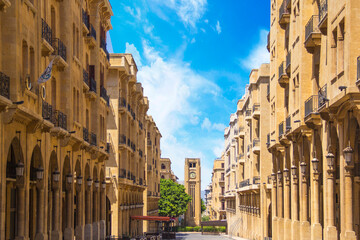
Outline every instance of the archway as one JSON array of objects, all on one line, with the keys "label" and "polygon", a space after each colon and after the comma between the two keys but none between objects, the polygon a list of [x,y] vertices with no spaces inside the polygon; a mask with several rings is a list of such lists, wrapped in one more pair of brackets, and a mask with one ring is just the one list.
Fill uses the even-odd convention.
[{"label": "archway", "polygon": [[62,171],[62,192],[61,196],[62,204],[62,232],[65,233],[65,229],[71,229],[72,225],[72,194],[72,189],[73,177],[71,173],[72,173],[71,166],[69,153],[67,154],[64,160]]},{"label": "archway", "polygon": [[76,232],[76,237],[78,237],[77,231],[78,230],[76,229],[81,227],[81,215],[82,211],[81,208],[82,202],[81,187],[83,183],[83,176],[82,178],[80,159],[78,158],[75,165],[75,170],[73,176],[76,181],[76,191],[74,191],[74,228]]},{"label": "archway", "polygon": [[19,219],[24,218],[24,200],[25,194],[23,187],[20,190],[16,183],[16,166],[20,163],[24,164],[23,154],[19,139],[16,136],[12,141],[10,145],[7,157],[6,172],[6,202],[5,225],[5,239],[13,239],[17,236],[24,236],[24,224],[22,225],[19,224]]},{"label": "archway", "polygon": [[93,171],[93,177],[94,181],[93,188],[93,223],[99,222],[98,221],[98,215],[99,211],[98,210],[99,206],[98,195],[99,181],[98,174],[98,170],[96,166],[94,166]]},{"label": "archway", "polygon": [[86,181],[85,202],[85,223],[87,224],[91,224],[91,188],[89,185],[92,181],[90,174],[90,167],[88,163],[87,163],[85,167],[85,177]]},{"label": "archway", "polygon": [[37,234],[43,234],[43,218],[44,210],[43,212],[44,204],[44,183],[43,178],[44,172],[42,156],[40,146],[36,145],[34,148],[31,159],[29,180],[30,184],[29,199],[30,199],[29,204],[29,231],[30,239],[35,239]]}]

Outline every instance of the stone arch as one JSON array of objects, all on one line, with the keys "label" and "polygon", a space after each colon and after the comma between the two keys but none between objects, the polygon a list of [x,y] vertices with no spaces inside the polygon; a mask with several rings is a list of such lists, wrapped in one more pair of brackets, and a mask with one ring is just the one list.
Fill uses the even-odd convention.
[{"label": "stone arch", "polygon": [[22,163],[24,164],[24,160],[23,153],[20,141],[17,137],[14,137],[9,147],[8,155],[7,157],[6,174],[6,178],[9,178],[16,179],[16,165],[21,162]]},{"label": "stone arch", "polygon": [[51,235],[52,230],[56,229],[55,228],[55,223],[53,223],[53,215],[58,214],[54,212],[55,210],[53,204],[54,197],[53,196],[54,193],[53,186],[54,188],[52,179],[53,177],[53,172],[59,169],[57,155],[57,151],[53,150],[50,155],[50,159],[48,168],[47,172],[48,186],[48,197],[47,202],[48,200],[47,220],[48,224],[47,223],[48,230],[47,228],[48,234],[49,235]]},{"label": "stone arch", "polygon": [[34,148],[31,159],[30,168],[30,181],[35,181],[37,180],[36,175],[37,170],[41,167],[43,168],[43,162],[41,150],[39,145],[36,145]]},{"label": "stone arch", "polygon": [[161,164],[161,169],[166,169],[166,167],[164,163]]},{"label": "stone arch", "polygon": [[103,181],[105,181],[105,177],[104,170],[102,167],[100,171],[100,176],[99,180],[102,184]]}]

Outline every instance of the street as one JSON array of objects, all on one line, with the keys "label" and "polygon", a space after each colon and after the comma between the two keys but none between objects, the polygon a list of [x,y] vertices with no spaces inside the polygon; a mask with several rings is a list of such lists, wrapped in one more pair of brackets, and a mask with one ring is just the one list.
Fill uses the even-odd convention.
[{"label": "street", "polygon": [[201,233],[177,233],[176,235],[176,239],[183,240],[204,240],[211,239],[215,240],[224,239],[235,239],[233,238],[232,238],[227,235],[201,235]]}]

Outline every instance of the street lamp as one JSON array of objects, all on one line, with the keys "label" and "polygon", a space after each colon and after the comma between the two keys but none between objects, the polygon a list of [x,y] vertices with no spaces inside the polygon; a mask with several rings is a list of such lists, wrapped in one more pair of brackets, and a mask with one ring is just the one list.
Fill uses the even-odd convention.
[{"label": "street lamp", "polygon": [[58,169],[55,169],[54,173],[53,171],[53,178],[54,182],[59,182],[60,177],[60,173]]},{"label": "street lamp", "polygon": [[350,145],[344,149],[343,152],[345,157],[345,161],[348,166],[352,165],[352,160],[353,150]]},{"label": "street lamp", "polygon": [[82,184],[82,181],[83,177],[82,176],[78,176],[77,179],[77,184],[80,185]]},{"label": "street lamp", "polygon": [[44,169],[41,165],[37,170],[36,172],[37,180],[42,180],[43,178],[44,173]]},{"label": "street lamp", "polygon": [[289,178],[289,169],[285,168],[283,171],[284,177],[287,181]]},{"label": "street lamp", "polygon": [[300,167],[301,172],[304,176],[306,173],[306,166],[307,166],[305,162],[301,162]]},{"label": "street lamp", "polygon": [[313,171],[316,173],[318,172],[319,166],[319,161],[315,156],[312,160]]},{"label": "street lamp", "polygon": [[22,177],[24,173],[24,164],[21,162],[19,162],[16,166],[16,176],[18,177]]},{"label": "street lamp", "polygon": [[278,174],[277,172],[279,182],[283,181],[282,180],[282,174],[280,170],[279,169]]},{"label": "street lamp", "polygon": [[335,157],[333,153],[329,152],[328,152],[326,156],[327,162],[327,164],[330,170],[333,170],[334,168],[335,161]]},{"label": "street lamp", "polygon": [[73,177],[72,174],[67,174],[66,176],[66,180],[68,184],[71,184],[72,182]]},{"label": "street lamp", "polygon": [[293,177],[296,177],[296,172],[297,168],[294,164],[291,168],[291,172]]},{"label": "street lamp", "polygon": [[106,187],[106,182],[104,180],[102,183],[102,188],[105,189]]},{"label": "street lamp", "polygon": [[271,174],[272,180],[274,182],[276,182],[276,174],[274,173]]},{"label": "street lamp", "polygon": [[89,188],[92,184],[93,180],[89,177],[87,180],[87,184]]},{"label": "street lamp", "polygon": [[94,185],[97,189],[99,186],[99,181],[97,180],[95,180]]}]

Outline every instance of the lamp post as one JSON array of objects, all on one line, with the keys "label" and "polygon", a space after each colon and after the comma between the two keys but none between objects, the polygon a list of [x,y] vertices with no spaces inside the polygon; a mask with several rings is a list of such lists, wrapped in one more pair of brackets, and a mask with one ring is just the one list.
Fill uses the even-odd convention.
[{"label": "lamp post", "polygon": [[301,161],[300,167],[302,182],[301,180],[302,187],[301,189],[302,191],[300,199],[302,208],[301,209],[301,221],[307,221],[308,219],[308,203],[307,196],[308,198],[307,191],[307,187],[308,189],[307,183],[307,179],[306,172],[307,164],[303,161],[302,163]]},{"label": "lamp post", "polygon": [[16,166],[16,176],[20,178],[23,177],[24,171],[24,164],[21,162],[19,162]]},{"label": "lamp post", "polygon": [[353,183],[352,176],[352,170],[354,167],[354,163],[352,155],[353,155],[353,150],[350,145],[350,142],[349,144],[343,151],[344,156],[345,160],[344,183],[345,181],[345,231],[353,231],[353,219],[352,204],[353,200],[352,187]]},{"label": "lamp post", "polygon": [[283,191],[282,176],[282,172],[280,170],[277,172],[278,180],[277,196],[278,208],[278,217],[283,218]]},{"label": "lamp post", "polygon": [[313,186],[314,188],[313,195],[314,202],[313,200],[314,210],[314,223],[319,223],[319,160],[315,157],[314,157],[311,162],[312,162],[313,172]]},{"label": "lamp post", "polygon": [[333,153],[329,152],[328,152],[326,156],[328,168],[327,173],[327,188],[328,197],[327,195],[328,206],[327,211],[328,209],[328,225],[330,226],[334,226],[335,224],[334,211],[334,177],[335,167],[334,169],[335,161],[335,157]]},{"label": "lamp post", "polygon": [[297,168],[294,164],[291,168],[292,180],[292,192],[291,190],[292,196],[292,219],[297,220],[298,220],[299,216],[298,209],[298,181],[297,172]]},{"label": "lamp post", "polygon": [[58,183],[60,179],[60,173],[58,169],[55,169],[54,173],[53,171],[53,181],[56,183]]}]

